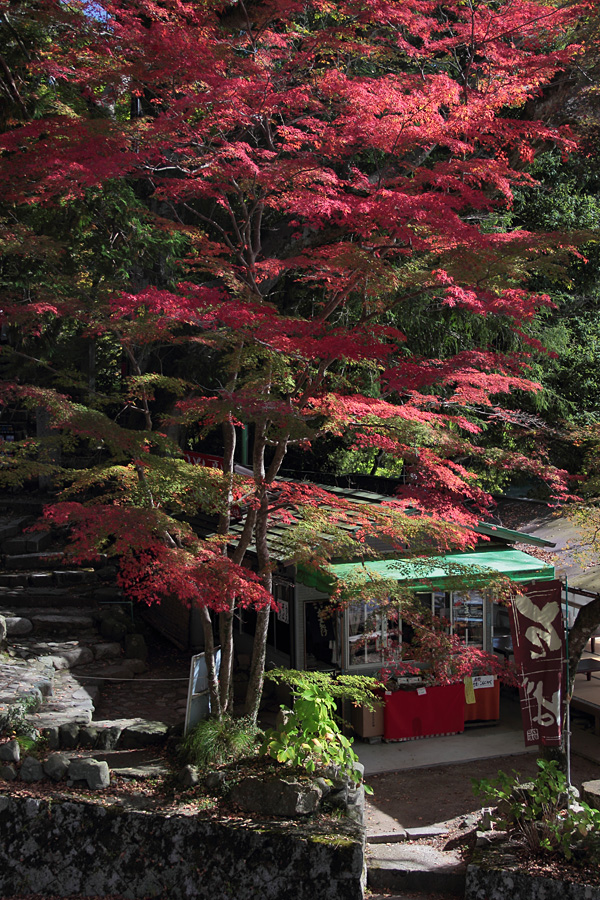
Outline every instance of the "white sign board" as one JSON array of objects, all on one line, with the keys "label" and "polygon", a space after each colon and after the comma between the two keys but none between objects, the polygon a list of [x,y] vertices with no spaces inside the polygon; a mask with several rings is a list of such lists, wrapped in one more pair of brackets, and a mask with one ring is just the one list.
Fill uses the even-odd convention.
[{"label": "white sign board", "polygon": [[[191,660],[184,734],[200,721],[208,717],[210,710],[210,704],[209,687],[207,667],[204,652],[193,656]],[[221,652],[219,648],[215,653],[215,662],[217,678],[220,670]]]}]

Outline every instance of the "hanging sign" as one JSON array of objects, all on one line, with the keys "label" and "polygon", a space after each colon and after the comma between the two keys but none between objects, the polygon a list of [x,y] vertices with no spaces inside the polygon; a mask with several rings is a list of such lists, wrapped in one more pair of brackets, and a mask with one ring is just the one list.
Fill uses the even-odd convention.
[{"label": "hanging sign", "polygon": [[564,701],[565,642],[561,607],[560,580],[551,582],[535,582],[527,585],[525,593],[514,598],[511,605],[510,614],[515,664],[520,677],[520,698],[525,741],[526,745],[540,744],[560,747],[562,738],[561,730]]},{"label": "hanging sign", "polygon": [[183,453],[184,459],[190,464],[195,465],[223,470],[224,466],[224,462],[223,457],[202,453],[195,451],[184,450]]}]

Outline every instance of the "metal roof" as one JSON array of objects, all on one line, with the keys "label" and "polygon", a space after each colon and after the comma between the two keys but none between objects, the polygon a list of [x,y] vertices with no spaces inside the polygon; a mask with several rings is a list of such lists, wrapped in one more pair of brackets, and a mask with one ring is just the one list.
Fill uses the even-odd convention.
[{"label": "metal roof", "polygon": [[366,580],[392,580],[404,583],[407,587],[442,588],[450,579],[460,577],[484,581],[492,574],[501,574],[517,582],[555,580],[554,567],[524,552],[513,549],[488,551],[476,551],[468,553],[450,553],[442,556],[422,557],[407,559],[390,559],[329,565],[327,572],[308,569],[302,566],[298,567],[298,580],[307,586],[328,592],[336,581],[363,575]]}]

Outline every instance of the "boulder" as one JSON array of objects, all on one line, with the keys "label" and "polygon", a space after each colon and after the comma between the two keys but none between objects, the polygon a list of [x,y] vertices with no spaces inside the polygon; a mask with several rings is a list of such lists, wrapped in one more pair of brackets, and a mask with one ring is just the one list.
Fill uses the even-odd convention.
[{"label": "boulder", "polygon": [[163,744],[168,735],[168,727],[165,723],[148,721],[143,723],[127,727],[122,734],[122,748],[129,749],[141,748]]},{"label": "boulder", "polygon": [[21,636],[29,633],[33,631],[33,623],[27,618],[16,616],[10,616],[6,618],[6,627],[7,635],[12,637],[15,636]]},{"label": "boulder", "polygon": [[66,776],[70,762],[69,757],[61,753],[53,753],[44,761],[43,766],[44,773],[50,778],[55,781],[59,781]]},{"label": "boulder", "polygon": [[245,811],[268,816],[282,816],[288,818],[310,815],[318,809],[322,794],[320,787],[313,782],[301,783],[292,779],[276,778],[265,780],[252,776],[243,779],[233,787],[230,796],[232,801]]},{"label": "boulder", "polygon": [[105,761],[100,761],[93,759],[73,759],[69,765],[68,774],[69,781],[86,781],[90,790],[96,790],[105,788],[110,785],[110,771],[108,765]]},{"label": "boulder", "polygon": [[79,747],[91,749],[96,746],[98,735],[98,729],[90,725],[88,726],[84,726],[79,729]]},{"label": "boulder", "polygon": [[133,634],[128,634],[125,641],[125,657],[131,659],[138,659],[146,662],[148,655],[148,649],[143,635],[135,633]]},{"label": "boulder", "polygon": [[107,750],[112,750],[116,748],[120,738],[122,731],[121,727],[117,726],[110,726],[97,729],[96,749]]},{"label": "boulder", "polygon": [[100,625],[100,633],[107,642],[118,642],[122,641],[127,633],[127,627],[124,622],[112,617],[108,617],[103,619]]},{"label": "boulder", "polygon": [[16,780],[17,776],[17,771],[15,766],[11,764],[0,764],[0,780],[3,780],[9,782]]},{"label": "boulder", "polygon": [[78,746],[80,726],[72,722],[62,724],[59,728],[60,746],[64,749],[74,749]]},{"label": "boulder", "polygon": [[17,740],[12,740],[0,745],[0,762],[18,763],[20,760],[20,747]]},{"label": "boulder", "polygon": [[178,777],[179,781],[184,788],[188,788],[196,786],[200,780],[198,769],[192,765],[185,765],[180,771]]},{"label": "boulder", "polygon": [[41,729],[41,733],[46,742],[46,746],[51,750],[58,750],[60,747],[60,735],[59,726],[55,725],[49,725]]},{"label": "boulder", "polygon": [[104,642],[95,644],[93,649],[95,658],[97,660],[115,659],[120,657],[122,652],[122,647],[120,643],[116,642]]},{"label": "boulder", "polygon": [[4,616],[0,616],[0,646],[3,644],[6,638],[7,634],[6,620]]},{"label": "boulder", "polygon": [[582,783],[582,800],[587,803],[591,807],[600,810],[600,780],[593,780]]},{"label": "boulder", "polygon": [[44,777],[44,773],[42,763],[37,759],[28,755],[23,761],[20,768],[19,773],[21,780],[29,783],[41,781]]},{"label": "boulder", "polygon": [[205,779],[205,786],[210,791],[221,792],[225,788],[227,781],[226,773],[219,771],[208,773]]}]

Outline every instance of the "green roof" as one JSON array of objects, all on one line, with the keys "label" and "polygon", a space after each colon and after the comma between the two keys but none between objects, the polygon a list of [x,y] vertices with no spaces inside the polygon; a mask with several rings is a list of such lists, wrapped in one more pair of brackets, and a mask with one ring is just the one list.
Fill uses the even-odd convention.
[{"label": "green roof", "polygon": [[299,565],[297,578],[301,583],[324,592],[329,592],[335,580],[345,579],[364,574],[365,578],[387,579],[405,582],[406,586],[426,589],[431,586],[443,588],[448,579],[481,575],[483,582],[488,574],[501,574],[516,582],[549,581],[555,578],[554,567],[526,553],[513,549],[464,553],[450,553],[444,556],[424,557],[408,559],[391,559],[330,565],[327,571],[314,571]]}]

